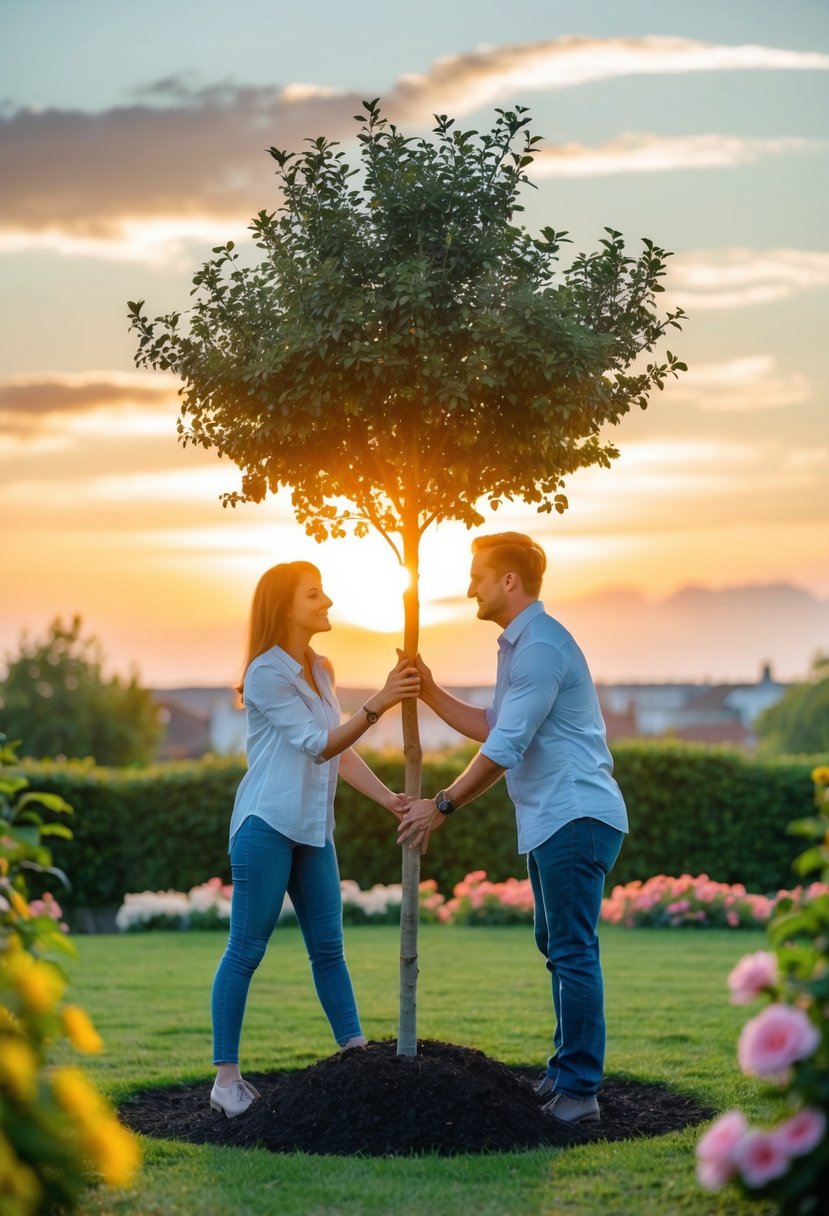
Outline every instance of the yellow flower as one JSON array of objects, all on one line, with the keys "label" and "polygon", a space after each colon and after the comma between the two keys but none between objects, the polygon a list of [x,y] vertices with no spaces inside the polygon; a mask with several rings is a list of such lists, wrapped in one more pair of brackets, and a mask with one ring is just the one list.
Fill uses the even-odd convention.
[{"label": "yellow flower", "polygon": [[9,1032],[17,1034],[24,1033],[22,1024],[19,1019],[4,1004],[0,1004],[0,1033]]},{"label": "yellow flower", "polygon": [[30,907],[24,898],[15,890],[12,887],[8,892],[8,897],[12,907],[22,919],[30,919],[32,915]]},{"label": "yellow flower", "polygon": [[817,766],[812,772],[811,776],[813,783],[820,785],[829,785],[829,766]]},{"label": "yellow flower", "polygon": [[51,1078],[53,1092],[57,1102],[66,1112],[74,1117],[84,1129],[93,1128],[100,1122],[110,1117],[109,1109],[105,1101],[80,1069],[69,1067],[56,1069]]},{"label": "yellow flower", "polygon": [[14,953],[6,958],[5,963],[7,974],[27,1005],[36,1013],[49,1013],[65,990],[66,982],[56,967],[51,964],[35,959],[25,951]]},{"label": "yellow flower", "polygon": [[9,871],[9,862],[8,858],[4,856],[0,856],[0,876],[6,876]]},{"label": "yellow flower", "polygon": [[112,1117],[85,1131],[84,1142],[95,1165],[106,1183],[113,1186],[126,1187],[133,1181],[141,1162],[141,1151],[137,1138],[119,1123],[116,1118]]},{"label": "yellow flower", "polygon": [[18,1037],[3,1036],[0,1040],[0,1087],[6,1088],[15,1097],[23,1102],[34,1102],[37,1092],[37,1079],[38,1057],[28,1042]]},{"label": "yellow flower", "polygon": [[5,1136],[0,1132],[0,1199],[3,1203],[2,1211],[12,1213],[16,1216],[36,1216],[42,1195],[42,1188],[36,1173],[25,1163],[20,1161]]},{"label": "yellow flower", "polygon": [[101,1051],[103,1046],[103,1041],[85,1011],[78,1006],[68,1005],[62,1011],[62,1022],[64,1031],[73,1046],[79,1051],[86,1053],[97,1053]]}]

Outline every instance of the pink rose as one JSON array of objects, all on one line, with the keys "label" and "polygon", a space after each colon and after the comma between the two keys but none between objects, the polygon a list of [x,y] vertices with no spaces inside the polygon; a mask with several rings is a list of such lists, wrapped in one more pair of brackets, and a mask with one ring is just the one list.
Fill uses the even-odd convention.
[{"label": "pink rose", "polygon": [[775,954],[767,951],[758,951],[752,954],[745,955],[732,970],[728,978],[728,985],[731,992],[731,1004],[748,1004],[765,990],[772,987],[778,980],[778,962]]},{"label": "pink rose", "polygon": [[714,1191],[718,1190],[733,1177],[736,1171],[737,1152],[748,1132],[746,1121],[742,1112],[736,1109],[727,1112],[718,1118],[703,1135],[697,1145],[697,1178],[705,1190]]},{"label": "pink rose", "polygon": [[776,1128],[773,1134],[778,1146],[783,1153],[790,1156],[805,1156],[821,1143],[826,1131],[827,1121],[824,1112],[814,1108],[804,1108],[787,1121]]},{"label": "pink rose", "polygon": [[786,1173],[790,1164],[789,1158],[781,1149],[773,1133],[758,1130],[748,1132],[736,1152],[737,1165],[744,1181],[749,1187],[758,1188]]},{"label": "pink rose", "polygon": [[791,1063],[809,1056],[816,1050],[820,1040],[820,1033],[801,1010],[785,1004],[772,1004],[751,1020],[744,1026],[738,1041],[738,1059],[744,1073],[770,1079],[782,1080]]}]

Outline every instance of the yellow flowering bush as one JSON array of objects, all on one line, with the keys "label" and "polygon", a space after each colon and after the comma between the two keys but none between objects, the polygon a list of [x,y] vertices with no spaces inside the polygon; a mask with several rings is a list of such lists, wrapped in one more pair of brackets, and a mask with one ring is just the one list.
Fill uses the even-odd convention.
[{"label": "yellow flowering bush", "polygon": [[71,1213],[87,1183],[96,1175],[112,1186],[128,1186],[139,1168],[140,1152],[136,1138],[119,1123],[110,1105],[78,1067],[49,1068],[48,1053],[52,1045],[63,1038],[79,1053],[97,1053],[104,1046],[88,1015],[79,1006],[62,1003],[68,984],[59,957],[74,954],[74,948],[58,918],[61,912],[53,898],[29,902],[26,878],[35,873],[65,877],[52,867],[50,853],[42,842],[44,837],[70,834],[63,824],[42,822],[41,809],[70,814],[72,809],[60,798],[29,791],[27,780],[6,771],[16,762],[15,752],[0,735],[0,1213],[4,1216],[39,1216],[57,1208]]}]

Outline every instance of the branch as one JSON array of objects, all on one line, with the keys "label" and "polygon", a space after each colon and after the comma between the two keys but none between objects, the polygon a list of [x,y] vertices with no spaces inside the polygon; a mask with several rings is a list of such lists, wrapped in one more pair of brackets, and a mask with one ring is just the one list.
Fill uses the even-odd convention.
[{"label": "branch", "polygon": [[399,548],[395,544],[388,533],[382,526],[372,503],[368,501],[365,508],[365,515],[369,522],[380,534],[393,551],[400,565],[403,566],[403,558],[402,553]]}]

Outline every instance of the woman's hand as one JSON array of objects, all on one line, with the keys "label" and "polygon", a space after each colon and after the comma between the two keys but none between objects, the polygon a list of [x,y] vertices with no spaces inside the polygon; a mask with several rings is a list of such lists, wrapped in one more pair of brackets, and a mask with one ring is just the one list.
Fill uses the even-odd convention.
[{"label": "woman's hand", "polygon": [[396,817],[400,821],[411,805],[412,799],[404,793],[397,794],[389,791],[389,796],[385,803],[386,809],[390,810]]},{"label": "woman's hand", "polygon": [[370,700],[374,703],[370,708],[379,708],[379,712],[383,712],[404,699],[416,698],[419,694],[420,688],[420,676],[417,669],[409,659],[403,656],[389,674],[383,688]]}]

